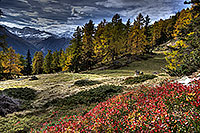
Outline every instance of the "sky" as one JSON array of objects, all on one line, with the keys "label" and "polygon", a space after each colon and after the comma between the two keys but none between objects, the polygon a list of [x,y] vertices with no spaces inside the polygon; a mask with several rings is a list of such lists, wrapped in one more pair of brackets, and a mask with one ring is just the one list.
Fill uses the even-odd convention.
[{"label": "sky", "polygon": [[140,12],[145,16],[148,14],[150,17],[152,22],[168,18],[184,8],[186,8],[190,5],[184,5],[184,0],[0,0],[0,8],[4,14],[0,19],[0,24],[2,24],[11,27],[15,27],[22,28],[27,26],[38,29],[43,30],[56,34],[62,33],[66,31],[74,30],[75,27],[84,25],[86,23],[91,19],[97,25],[101,20],[105,19],[110,21],[113,16],[117,13],[120,15],[124,23],[130,18],[132,22]]}]

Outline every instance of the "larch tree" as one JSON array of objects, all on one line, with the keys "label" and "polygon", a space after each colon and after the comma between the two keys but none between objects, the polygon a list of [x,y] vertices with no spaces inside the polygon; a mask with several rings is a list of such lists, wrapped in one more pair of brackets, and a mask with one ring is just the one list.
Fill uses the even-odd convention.
[{"label": "larch tree", "polygon": [[87,69],[90,69],[93,64],[94,66],[94,56],[95,58],[94,49],[94,42],[93,44],[94,39],[94,35],[95,31],[94,24],[92,20],[91,19],[88,23],[87,22],[83,28],[83,41],[82,39],[83,44],[83,48],[84,52],[83,50],[82,54],[84,61],[83,65],[86,66],[83,68]]},{"label": "larch tree", "polygon": [[[67,60],[68,62],[65,63],[70,64],[69,62],[70,60],[71,62],[71,66],[69,67],[71,71],[78,72],[85,69],[84,66],[88,67],[90,67],[86,65],[91,65],[92,65],[93,57],[88,57],[90,56],[94,56],[93,51],[93,42],[90,41],[93,41],[93,33],[91,30],[91,33],[87,33],[87,32],[86,28],[85,31],[85,35],[86,33],[90,36],[89,38],[85,37],[84,36],[85,42],[86,47],[83,47],[83,43],[82,38],[83,36],[82,29],[79,27],[78,26],[74,33],[71,41],[71,45],[69,49],[69,51],[67,51]],[[89,29],[93,30],[93,27],[90,27]],[[89,26],[92,26],[92,22],[90,22],[91,25]],[[85,62],[86,64],[85,66],[84,64]],[[91,46],[90,48],[88,47]]]},{"label": "larch tree", "polygon": [[60,61],[60,56],[58,51],[57,50],[53,52],[52,57],[52,61],[51,66],[52,72],[55,72],[53,73],[61,71],[60,64],[59,59]]},{"label": "larch tree", "polygon": [[111,32],[110,43],[109,48],[111,56],[112,61],[116,60],[116,56],[117,58],[122,52],[121,50],[124,46],[123,47],[124,43],[124,39],[123,39],[125,36],[125,26],[122,22],[122,19],[121,19],[119,14],[117,14],[113,16],[111,24],[112,25]]},{"label": "larch tree", "polygon": [[133,54],[140,55],[138,54],[143,54],[145,51],[145,44],[147,44],[147,39],[144,33],[144,31],[145,31],[143,27],[144,25],[144,18],[142,14],[140,13],[137,17],[135,21],[134,19],[134,24],[129,35],[129,39],[128,42],[130,46],[130,50],[129,51]]},{"label": "larch tree", "polygon": [[52,67],[51,69],[52,63],[52,55],[51,50],[48,50],[48,52],[44,59],[43,67],[43,71],[48,74],[51,73],[52,73]]},{"label": "larch tree", "polygon": [[8,48],[6,52],[2,52],[1,56],[2,54],[3,56],[1,62],[4,69],[4,73],[7,73],[13,76],[16,75],[22,75],[21,72],[21,71],[23,68],[24,67],[19,64],[21,64],[20,59],[20,55],[15,53],[15,50],[14,50],[12,47]]},{"label": "larch tree", "polygon": [[40,51],[38,53],[37,51],[34,55],[33,62],[33,72],[31,73],[36,74],[42,74],[43,73],[43,69],[44,57],[43,53]]},{"label": "larch tree", "polygon": [[103,59],[106,54],[106,46],[104,33],[106,24],[107,24],[106,20],[105,19],[99,23],[96,30],[94,37],[94,48],[95,58],[97,62],[102,62]]}]

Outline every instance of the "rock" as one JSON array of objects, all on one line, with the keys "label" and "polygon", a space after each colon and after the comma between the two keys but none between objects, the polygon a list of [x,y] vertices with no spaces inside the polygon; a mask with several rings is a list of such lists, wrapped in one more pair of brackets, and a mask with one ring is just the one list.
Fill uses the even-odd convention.
[{"label": "rock", "polygon": [[139,75],[140,73],[140,71],[136,70],[135,73],[135,75]]},{"label": "rock", "polygon": [[30,81],[37,80],[39,79],[35,76],[32,76],[29,80]]},{"label": "rock", "polygon": [[153,72],[154,75],[160,74],[157,72]]}]

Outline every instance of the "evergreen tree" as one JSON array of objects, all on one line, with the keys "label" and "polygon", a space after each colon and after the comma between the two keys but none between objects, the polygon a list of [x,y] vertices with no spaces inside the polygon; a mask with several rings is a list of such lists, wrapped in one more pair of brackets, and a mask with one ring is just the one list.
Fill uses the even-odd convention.
[{"label": "evergreen tree", "polygon": [[125,30],[123,36],[122,40],[123,39],[124,46],[122,52],[123,50],[124,54],[131,54],[129,53],[128,52],[129,47],[128,43],[128,39],[131,29],[131,23],[129,18],[125,26]]},{"label": "evergreen tree", "polygon": [[134,24],[132,28],[131,29],[131,33],[130,31],[129,38],[128,42],[130,46],[130,47],[129,51],[133,54],[143,54],[145,51],[145,46],[147,43],[147,36],[146,38],[144,31],[145,33],[145,29],[143,28],[144,24],[144,19],[141,13],[137,16],[136,20],[134,20]]},{"label": "evergreen tree", "polygon": [[25,56],[24,55],[20,55],[19,59],[21,63],[18,65],[20,65],[24,68],[20,70],[22,71],[19,73],[22,73],[24,76],[25,72],[25,68],[26,60],[24,58]]},{"label": "evergreen tree", "polygon": [[11,47],[9,48],[8,48],[6,52],[1,52],[2,58],[1,62],[4,70],[4,73],[8,73],[13,76],[16,75],[23,75],[20,73],[23,68],[24,67],[19,64],[21,64],[20,59],[20,55],[15,53],[15,50]]},{"label": "evergreen tree", "polygon": [[52,55],[51,50],[48,50],[48,52],[44,59],[43,67],[43,71],[48,74],[52,72]]},{"label": "evergreen tree", "polygon": [[170,75],[175,76],[189,75],[194,72],[200,68],[200,38],[200,10],[200,5],[196,2],[192,7],[192,8],[186,10],[182,10],[177,21],[176,21],[174,34],[176,38],[178,40],[175,45],[171,46],[171,51],[167,53],[166,54],[166,59],[168,63],[166,67],[168,71],[167,71]]},{"label": "evergreen tree", "polygon": [[122,20],[119,15],[120,14],[117,14],[113,16],[111,24],[110,39],[108,39],[110,42],[108,49],[109,49],[109,52],[111,56],[112,61],[114,61],[116,58],[117,57],[120,55],[121,51],[120,51],[123,47],[124,41],[123,43],[124,34],[123,34],[125,31],[125,26],[122,22]]},{"label": "evergreen tree", "polygon": [[59,52],[60,56],[59,60],[60,68],[63,70],[61,71],[66,71],[65,66],[65,62],[67,58],[66,59],[66,54],[61,48]]},{"label": "evergreen tree", "polygon": [[[82,37],[82,31],[80,27],[77,27],[77,28],[74,34],[73,35],[73,39],[72,37],[71,44],[72,44],[70,48],[71,50],[67,52],[68,60],[68,61],[71,60],[71,65],[70,69],[75,72],[79,72],[80,71],[88,68],[89,66],[87,65],[92,65],[93,60],[94,58],[88,56],[94,56],[93,51],[93,42],[90,41],[93,41],[93,31],[94,26],[92,21],[90,21],[86,27],[85,32],[85,36],[87,33],[88,37],[88,39],[86,36],[84,37],[85,41],[85,46],[83,46]],[[88,47],[91,46],[91,48]],[[87,28],[88,26],[88,30]],[[92,31],[90,31],[91,29]],[[69,62],[68,64],[70,64]],[[84,64],[85,63],[87,64]],[[87,68],[84,68],[85,67]]]},{"label": "evergreen tree", "polygon": [[152,46],[151,39],[152,37],[151,32],[150,21],[151,23],[150,19],[151,18],[147,15],[144,20],[144,34],[146,38],[145,51],[147,53],[151,53],[152,51]]},{"label": "evergreen tree", "polygon": [[105,27],[107,23],[105,19],[104,20],[99,23],[101,24],[98,24],[94,37],[95,38],[94,41],[94,49],[95,57],[97,62],[102,62],[102,61],[106,54],[106,48],[107,44],[106,46],[104,31],[105,33]]},{"label": "evergreen tree", "polygon": [[43,68],[44,58],[43,54],[40,50],[38,53],[37,51],[34,55],[33,62],[33,71],[32,69],[33,72],[31,73],[36,74],[41,74],[43,72]]},{"label": "evergreen tree", "polygon": [[52,59],[51,68],[54,73],[57,72],[61,71],[60,64],[59,59],[60,61],[60,56],[58,51],[56,51],[58,50],[54,51],[52,55]]},{"label": "evergreen tree", "polygon": [[31,57],[30,50],[28,50],[27,53],[25,64],[24,71],[25,75],[29,75],[32,74],[32,61]]},{"label": "evergreen tree", "polygon": [[92,20],[91,19],[88,23],[87,22],[83,28],[83,50],[84,50],[82,54],[84,61],[83,65],[85,66],[82,68],[86,69],[90,69],[93,64],[94,66],[94,55],[95,57],[94,50],[94,42],[93,44],[94,38],[94,32],[95,34],[94,24]]}]

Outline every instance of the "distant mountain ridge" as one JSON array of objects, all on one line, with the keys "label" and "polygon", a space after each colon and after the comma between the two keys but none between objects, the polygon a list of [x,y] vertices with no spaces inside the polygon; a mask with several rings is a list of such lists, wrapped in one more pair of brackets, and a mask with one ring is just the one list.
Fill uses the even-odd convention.
[{"label": "distant mountain ridge", "polygon": [[67,48],[69,44],[71,39],[71,38],[67,36],[73,34],[69,31],[64,32],[62,37],[60,34],[59,36],[45,31],[41,31],[33,28],[27,27],[22,28],[24,29],[20,29],[15,27],[11,28],[6,26],[1,26],[2,30],[0,30],[0,35],[1,35],[5,34],[7,37],[6,42],[7,40],[8,46],[12,46],[16,51],[18,53],[23,54],[21,55],[26,55],[27,50],[30,49],[32,56],[37,51],[41,51],[45,54],[47,54],[48,50],[52,50],[53,51],[58,50],[62,48],[63,49]]},{"label": "distant mountain ridge", "polygon": [[2,26],[0,26],[0,35],[6,35],[6,41],[8,45],[8,47],[13,47],[13,50],[14,48],[16,52],[22,54],[22,55],[26,55],[26,54],[28,50],[29,49],[32,55],[37,51],[39,50],[35,47],[35,46],[21,38],[11,33],[5,28]]}]

